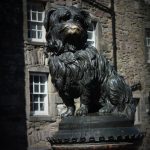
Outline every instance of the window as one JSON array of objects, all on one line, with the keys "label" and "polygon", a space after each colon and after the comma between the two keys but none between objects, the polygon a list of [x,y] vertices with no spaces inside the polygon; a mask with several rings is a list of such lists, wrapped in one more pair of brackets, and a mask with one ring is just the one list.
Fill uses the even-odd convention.
[{"label": "window", "polygon": [[146,48],[147,56],[146,54],[147,59],[146,57],[147,63],[150,63],[150,28],[148,28],[144,31],[146,31],[145,34],[145,40]]},{"label": "window", "polygon": [[29,40],[33,41],[34,42],[45,42],[45,31],[43,23],[44,17],[44,8],[42,4],[38,3],[30,3],[28,6],[28,36]]},{"label": "window", "polygon": [[141,123],[140,109],[140,98],[134,98],[136,105],[135,119],[134,124],[137,125]]},{"label": "window", "polygon": [[87,38],[88,43],[95,47],[96,46],[95,37],[95,33],[96,23],[94,22],[92,22],[91,25],[88,30],[88,40]]},{"label": "window", "polygon": [[135,124],[140,124],[141,123],[140,112],[140,106],[139,105],[136,107],[135,120],[134,124],[137,125]]},{"label": "window", "polygon": [[48,97],[47,80],[47,75],[45,74],[37,74],[35,73],[30,75],[30,100],[31,100],[30,104],[31,114],[34,115],[48,115]]}]

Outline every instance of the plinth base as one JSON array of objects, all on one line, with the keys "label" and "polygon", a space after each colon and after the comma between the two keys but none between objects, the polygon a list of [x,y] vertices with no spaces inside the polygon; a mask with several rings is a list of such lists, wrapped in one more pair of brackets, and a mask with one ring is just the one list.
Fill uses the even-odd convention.
[{"label": "plinth base", "polygon": [[56,150],[81,150],[88,149],[86,150],[95,149],[126,149],[136,149],[141,142],[143,137],[143,135],[138,129],[133,126],[133,122],[124,117],[108,115],[103,115],[105,116],[77,116],[69,117],[62,119],[62,120],[59,125],[59,130],[53,137],[49,137],[48,140],[51,144],[53,149]]},{"label": "plinth base", "polygon": [[137,150],[138,146],[137,147],[133,144],[129,143],[125,143],[125,142],[123,143],[116,143],[118,144],[110,143],[94,143],[78,144],[60,144],[54,145],[52,146],[52,150],[111,150],[109,149],[114,150]]}]

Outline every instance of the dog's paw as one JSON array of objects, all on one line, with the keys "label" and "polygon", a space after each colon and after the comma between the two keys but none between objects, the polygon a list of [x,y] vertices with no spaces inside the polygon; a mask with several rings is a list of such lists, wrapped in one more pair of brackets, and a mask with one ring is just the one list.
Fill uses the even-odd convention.
[{"label": "dog's paw", "polygon": [[100,109],[99,110],[99,115],[110,114],[112,112],[112,108],[105,106]]},{"label": "dog's paw", "polygon": [[75,111],[75,107],[68,107],[66,112],[62,113],[61,116],[62,118],[70,116],[73,116]]},{"label": "dog's paw", "polygon": [[76,115],[79,116],[84,116],[88,114],[88,106],[83,104],[82,104],[80,108],[77,110]]}]

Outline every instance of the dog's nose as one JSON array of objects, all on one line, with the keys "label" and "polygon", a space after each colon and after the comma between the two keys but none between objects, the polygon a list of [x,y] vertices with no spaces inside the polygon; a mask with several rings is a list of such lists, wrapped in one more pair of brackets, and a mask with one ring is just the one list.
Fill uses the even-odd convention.
[{"label": "dog's nose", "polygon": [[70,28],[74,30],[79,28],[77,27],[79,26],[74,25],[73,24]]},{"label": "dog's nose", "polygon": [[65,27],[67,30],[68,35],[69,34],[73,34],[81,32],[80,31],[80,29],[77,25],[73,24],[66,24]]},{"label": "dog's nose", "polygon": [[72,23],[68,23],[64,26],[67,28],[72,28],[73,29],[78,28],[78,26]]}]

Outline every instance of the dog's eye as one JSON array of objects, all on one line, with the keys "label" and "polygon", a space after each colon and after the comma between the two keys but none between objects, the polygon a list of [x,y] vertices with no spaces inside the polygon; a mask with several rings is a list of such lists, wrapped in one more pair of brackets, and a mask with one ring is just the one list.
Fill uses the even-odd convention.
[{"label": "dog's eye", "polygon": [[70,14],[66,13],[68,14],[64,14],[66,15],[60,17],[60,23],[61,21],[65,21],[69,20],[70,16]]},{"label": "dog's eye", "polygon": [[74,20],[78,22],[82,21],[80,20],[82,19],[78,16],[75,16]]},{"label": "dog's eye", "polygon": [[68,20],[66,16],[62,16],[61,18],[60,16],[60,22],[63,21],[67,21]]}]

